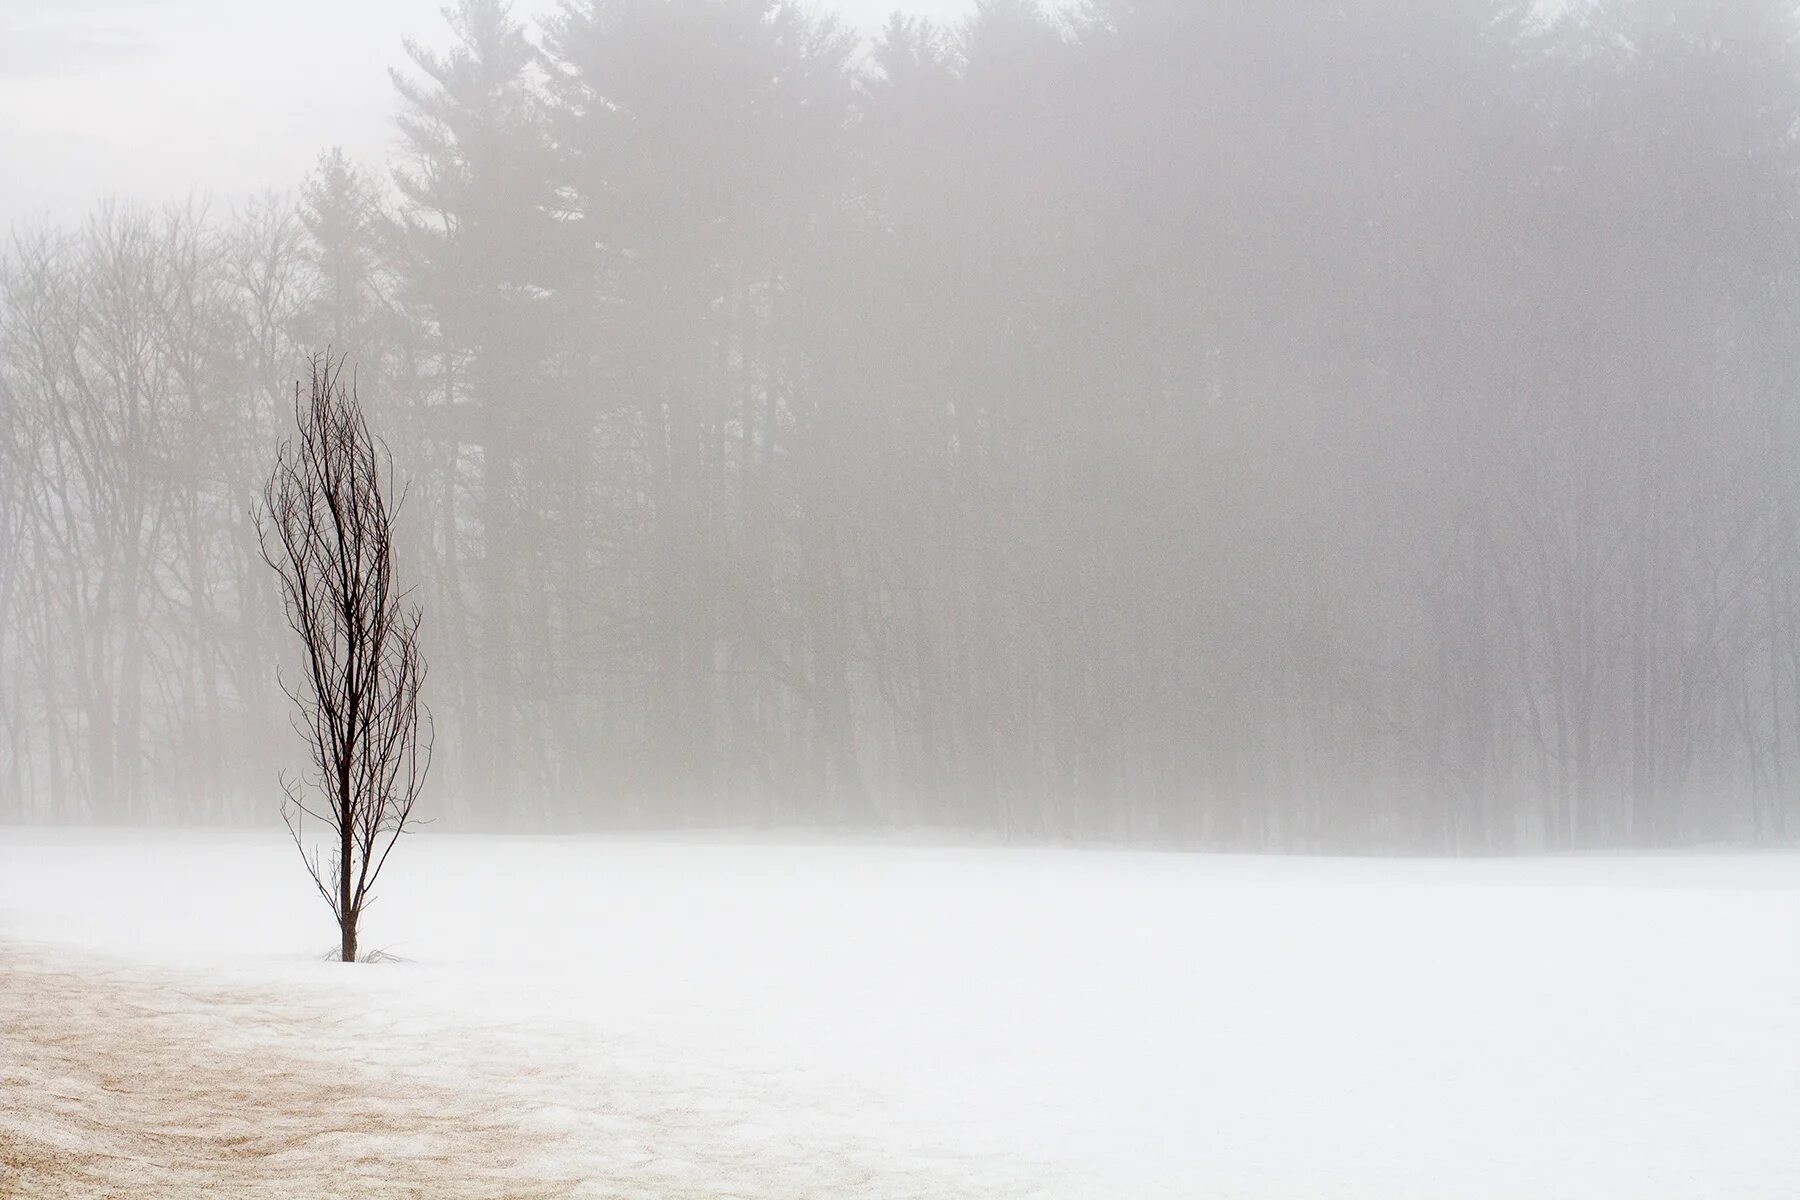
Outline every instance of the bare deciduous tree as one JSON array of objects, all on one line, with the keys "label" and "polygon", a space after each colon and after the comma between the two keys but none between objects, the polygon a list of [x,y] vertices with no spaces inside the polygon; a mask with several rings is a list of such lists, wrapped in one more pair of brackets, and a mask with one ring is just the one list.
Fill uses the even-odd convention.
[{"label": "bare deciduous tree", "polygon": [[[282,683],[295,708],[295,727],[307,740],[312,770],[294,779],[283,774],[283,816],[313,880],[338,921],[343,961],[356,961],[359,922],[389,853],[410,825],[432,756],[431,717],[420,696],[427,669],[418,644],[422,612],[396,580],[392,531],[404,494],[395,495],[391,455],[370,433],[353,384],[343,381],[343,360],[314,356],[308,397],[294,391],[299,440],[284,442],[254,518],[264,559],[279,577],[287,622],[301,640],[304,663],[298,683]],[[326,856],[307,844],[303,828],[308,818],[324,824],[329,834]]]}]

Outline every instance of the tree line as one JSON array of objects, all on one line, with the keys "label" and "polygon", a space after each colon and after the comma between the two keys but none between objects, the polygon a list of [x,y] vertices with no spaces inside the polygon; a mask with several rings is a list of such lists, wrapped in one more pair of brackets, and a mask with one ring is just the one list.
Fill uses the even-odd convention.
[{"label": "tree line", "polygon": [[828,20],[771,0],[582,0],[528,28],[498,0],[461,0],[443,53],[410,43],[396,75],[397,154],[383,165],[327,153],[297,190],[230,210],[103,205],[78,227],[14,230],[0,270],[0,813],[24,820],[239,820],[265,813],[282,738],[280,619],[245,516],[308,354],[341,352],[412,490],[398,537],[432,627],[439,808],[460,824],[518,828],[663,824],[921,825],[1230,847],[1471,851],[1786,839],[1800,810],[1800,324],[1796,323],[1800,84],[1792,6],[1772,0],[1608,0],[1543,9],[1504,0],[1097,0],[1071,13],[990,0],[953,29],[897,16],[869,46]]}]

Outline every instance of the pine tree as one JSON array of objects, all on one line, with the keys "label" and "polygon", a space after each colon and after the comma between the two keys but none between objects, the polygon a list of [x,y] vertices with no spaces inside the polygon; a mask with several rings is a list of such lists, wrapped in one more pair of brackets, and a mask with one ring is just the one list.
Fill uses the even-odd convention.
[{"label": "pine tree", "polygon": [[464,471],[472,471],[479,553],[471,596],[465,598],[457,576],[446,579],[459,607],[472,607],[479,664],[459,681],[465,719],[466,773],[476,796],[491,802],[529,748],[520,742],[526,696],[515,655],[524,639],[521,596],[532,587],[522,557],[531,435],[546,399],[546,365],[553,345],[545,290],[555,279],[555,198],[537,87],[539,55],[503,0],[464,0],[448,12],[455,45],[442,56],[409,41],[406,48],[419,77],[393,74],[403,105],[398,121],[407,161],[394,175],[402,200],[395,240],[401,299],[429,331],[436,361],[432,427],[447,449],[441,552],[455,560],[467,533],[456,502]]}]

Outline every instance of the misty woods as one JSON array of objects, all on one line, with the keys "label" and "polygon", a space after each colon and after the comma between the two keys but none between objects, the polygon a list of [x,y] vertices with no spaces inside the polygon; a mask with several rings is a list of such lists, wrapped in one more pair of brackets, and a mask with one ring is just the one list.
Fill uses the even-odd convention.
[{"label": "misty woods", "polygon": [[396,554],[433,619],[440,811],[462,826],[899,823],[1229,846],[1471,850],[1786,837],[1800,811],[1800,171],[1800,70],[1789,4],[1624,0],[1534,12],[1529,4],[1105,0],[1065,19],[994,1],[956,30],[898,19],[868,51],[830,24],[761,0],[598,0],[526,29],[490,0],[465,2],[443,54],[410,46],[397,73],[397,161],[355,164],[329,152],[292,195],[230,209],[101,207],[80,227],[15,232],[0,283],[0,815],[24,820],[237,820],[264,816],[290,741],[272,666],[292,653],[244,514],[290,411],[284,395],[308,350],[348,352],[413,496]]}]

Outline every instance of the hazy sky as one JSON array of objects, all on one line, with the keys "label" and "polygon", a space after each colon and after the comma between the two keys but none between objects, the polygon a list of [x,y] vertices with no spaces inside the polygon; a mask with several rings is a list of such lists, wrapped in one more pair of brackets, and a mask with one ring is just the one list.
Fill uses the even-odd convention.
[{"label": "hazy sky", "polygon": [[[382,160],[391,135],[392,92],[386,71],[404,61],[399,41],[409,35],[431,44],[443,41],[442,0],[0,0],[0,231],[21,219],[73,217],[106,194],[160,200],[196,192],[228,202],[253,191],[294,185],[322,148],[339,143],[359,159]],[[871,31],[894,9],[951,20],[971,10],[974,0],[814,0],[814,6]],[[515,0],[515,12],[526,17],[555,10],[558,0]]]}]

